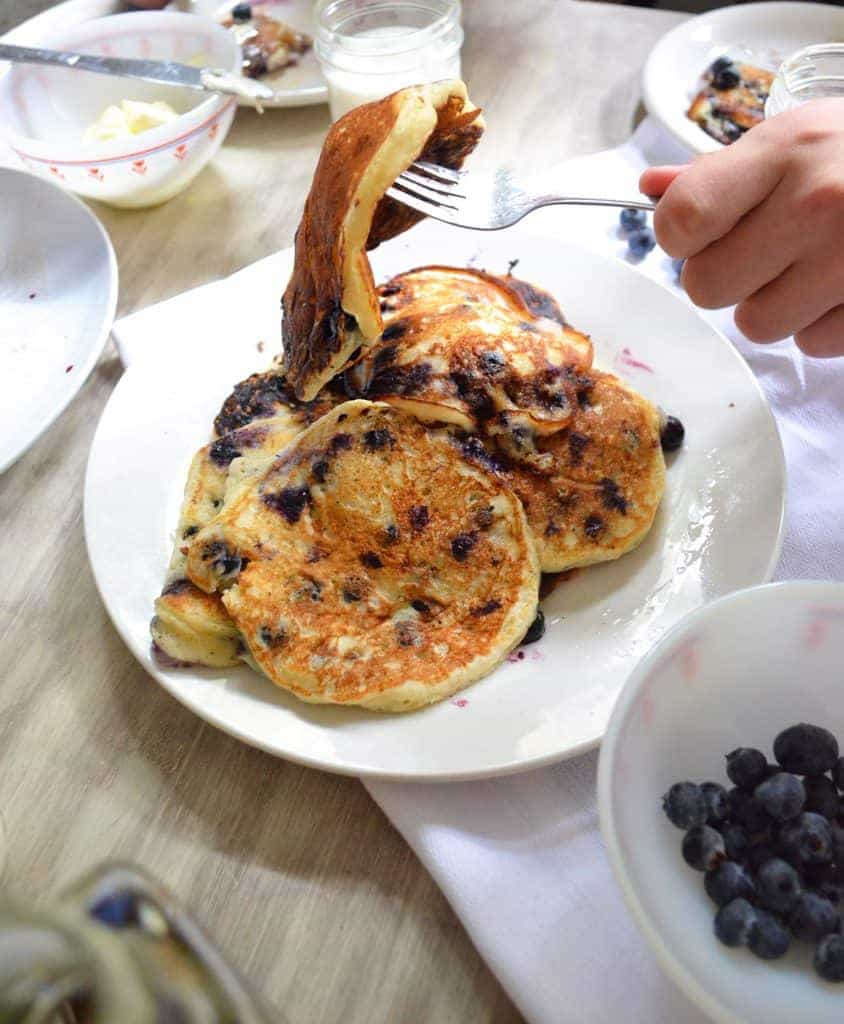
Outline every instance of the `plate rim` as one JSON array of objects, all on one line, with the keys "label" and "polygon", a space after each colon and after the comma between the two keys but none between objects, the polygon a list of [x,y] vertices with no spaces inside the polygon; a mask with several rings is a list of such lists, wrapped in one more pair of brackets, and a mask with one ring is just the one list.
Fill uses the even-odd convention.
[{"label": "plate rim", "polygon": [[5,461],[0,456],[0,476],[22,458],[56,421],[76,397],[89,378],[107,344],[115,318],[119,289],[119,270],[115,252],[110,238],[105,228],[90,208],[77,196],[35,174],[15,168],[0,167],[0,178],[7,173],[35,182],[37,186],[59,193],[62,197],[81,209],[98,234],[104,246],[109,268],[109,293],[105,304],[102,322],[69,392],[53,408],[28,441]]},{"label": "plate rim", "polygon": [[[148,645],[141,648],[124,624],[118,621],[105,597],[98,566],[91,554],[91,507],[95,500],[92,479],[94,462],[107,413],[135,367],[146,366],[149,360],[142,357],[130,365],[120,378],[103,410],[90,446],[84,482],[83,519],[86,550],[97,590],[109,618],[123,641],[144,670],[172,697],[203,720],[238,740],[272,755],[297,764],[334,774],[372,780],[418,783],[465,782],[513,775],[569,760],[597,748],[603,739],[610,717],[595,733],[562,751],[547,752],[530,757],[498,763],[491,767],[444,770],[407,769],[391,770],[346,762],[328,762],[323,759],[280,749],[232,725],[214,711],[172,686],[167,676],[149,656]],[[733,343],[694,307],[686,303],[663,283],[647,276],[617,256],[599,252],[574,242],[565,241],[567,245],[611,264],[621,265],[624,269],[666,294],[669,300],[680,303],[707,329],[719,338],[730,358],[734,359],[756,392],[772,431],[776,452],[776,474],[779,481],[780,497],[776,535],[766,567],[759,580],[740,589],[769,584],[780,559],[784,541],[787,509],[787,468],[782,440],[775,416],[759,380]],[[551,232],[533,231],[525,235],[526,241],[538,236],[559,243],[560,238]],[[658,638],[657,642],[686,617],[685,615]],[[686,614],[693,614],[712,601],[707,601]],[[732,591],[716,600],[737,592]],[[630,670],[635,671],[638,660]],[[648,657],[650,649],[642,657]]]},{"label": "plate rim", "polygon": [[[736,12],[757,11],[761,16],[767,11],[792,9],[835,12],[841,17],[844,32],[844,8],[832,3],[825,3],[806,0],[763,0],[753,3],[735,4],[710,10],[680,22],[659,38],[649,53],[641,74],[642,99],[649,114],[678,142],[693,153],[702,154],[721,151],[725,146],[709,136],[697,125],[690,121],[688,125],[694,128],[687,134],[680,130],[671,120],[660,113],[657,97],[661,91],[654,79],[655,67],[660,57],[677,40],[693,30],[693,26],[722,20],[725,15],[729,18]],[[685,112],[681,111],[681,117],[685,119]]]}]

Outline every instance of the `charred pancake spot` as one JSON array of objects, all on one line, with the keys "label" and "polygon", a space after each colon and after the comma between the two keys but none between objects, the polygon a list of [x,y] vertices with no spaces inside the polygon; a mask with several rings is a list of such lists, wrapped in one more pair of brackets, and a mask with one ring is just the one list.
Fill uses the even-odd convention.
[{"label": "charred pancake spot", "polygon": [[559,506],[563,511],[567,511],[576,504],[580,498],[576,492],[559,490],[556,495],[556,499]]},{"label": "charred pancake spot", "polygon": [[323,459],[316,462],[312,465],[312,474],[315,480],[319,483],[324,483],[329,467],[329,462]]},{"label": "charred pancake spot", "polygon": [[313,602],[320,602],[323,588],[321,582],[306,575],[303,579],[303,585],[293,592],[292,596],[294,601],[301,601],[309,599]]},{"label": "charred pancake spot", "polygon": [[583,434],[574,431],[569,434],[568,440],[568,444],[571,464],[575,466],[581,464],[584,451],[590,443],[590,438]]},{"label": "charred pancake spot", "polygon": [[419,647],[422,643],[422,636],[417,623],[411,620],[404,620],[395,624],[395,630],[398,643],[401,647]]},{"label": "charred pancake spot", "polygon": [[462,370],[451,371],[450,376],[457,390],[459,396],[466,404],[475,417],[481,421],[490,419],[494,416],[496,411],[494,403],[490,395],[485,390],[481,381]]},{"label": "charred pancake spot", "polygon": [[175,596],[186,592],[192,589],[193,585],[188,579],[178,579],[166,585],[161,592],[162,596]]},{"label": "charred pancake spot", "polygon": [[218,435],[224,435],[249,423],[255,419],[264,418],[274,415],[281,406],[297,410],[309,408],[310,403],[304,404],[297,401],[284,376],[277,373],[267,372],[255,374],[236,385],[232,393],[225,401],[214,423],[215,431]]},{"label": "charred pancake spot", "polygon": [[188,527],[183,531],[182,538],[187,539],[197,534],[199,530],[199,526],[193,525]]},{"label": "charred pancake spot", "polygon": [[481,371],[493,376],[501,372],[505,367],[505,360],[501,353],[494,351],[486,351],[480,354],[479,360]]},{"label": "charred pancake spot", "polygon": [[353,440],[352,435],[345,433],[339,433],[334,435],[331,439],[329,446],[332,453],[336,453],[340,451],[350,449],[353,445]]},{"label": "charred pancake spot", "polygon": [[484,617],[493,613],[501,608],[501,602],[496,599],[492,599],[484,604],[476,607],[472,609],[471,614],[475,617]]},{"label": "charred pancake spot", "polygon": [[385,428],[378,428],[372,430],[366,431],[363,436],[363,443],[365,448],[371,451],[379,450],[389,446],[392,447],[395,445],[395,439],[391,432]]},{"label": "charred pancake spot", "polygon": [[223,436],[211,444],[209,451],[209,457],[218,467],[227,467],[234,459],[239,457],[242,453],[238,445],[232,437],[228,436]]},{"label": "charred pancake spot", "polygon": [[241,558],[227,548],[222,542],[215,541],[207,544],[203,547],[201,554],[202,560],[210,563],[214,572],[221,577],[231,576],[245,569],[249,560]]},{"label": "charred pancake spot", "polygon": [[382,296],[388,297],[396,295],[400,293],[402,289],[400,284],[392,283],[388,283],[381,286],[380,291]]},{"label": "charred pancake spot", "polygon": [[600,483],[602,502],[605,508],[617,511],[624,515],[626,514],[628,506],[627,499],[620,493],[618,485],[615,481],[610,478],[603,478]]},{"label": "charred pancake spot", "polygon": [[538,333],[538,329],[532,324],[527,321],[521,321],[519,324],[519,328],[525,332],[534,334]]},{"label": "charred pancake spot", "polygon": [[406,320],[398,320],[386,327],[382,334],[381,340],[385,342],[400,339],[407,331],[410,325]]},{"label": "charred pancake spot", "polygon": [[511,279],[509,285],[520,297],[529,311],[536,316],[550,318],[565,327],[565,320],[562,313],[557,304],[548,294],[537,289],[526,282],[519,279]]},{"label": "charred pancake spot", "polygon": [[372,569],[379,569],[383,567],[383,563],[378,554],[372,551],[365,551],[360,556],[360,561],[365,566]]},{"label": "charred pancake spot", "polygon": [[371,397],[399,394],[412,394],[424,388],[430,379],[431,373],[431,368],[428,362],[406,366],[389,366],[378,372],[377,367],[366,393]]},{"label": "charred pancake spot", "polygon": [[429,510],[427,505],[417,505],[411,507],[409,511],[409,520],[412,528],[417,531],[423,530],[429,524]]},{"label": "charred pancake spot", "polygon": [[294,524],[298,522],[306,505],[310,499],[310,492],[307,486],[285,488],[277,494],[263,494],[262,499],[263,503],[273,510],[282,514],[289,524]]},{"label": "charred pancake spot", "polygon": [[394,346],[388,346],[379,350],[375,357],[374,362],[376,369],[384,367],[394,362],[397,354],[397,348]]},{"label": "charred pancake spot", "polygon": [[212,507],[215,509],[219,509],[222,505],[222,500],[220,499],[214,499],[212,502]]},{"label": "charred pancake spot", "polygon": [[430,611],[430,605],[422,599],[415,599],[411,601],[411,607],[421,615],[427,615]]},{"label": "charred pancake spot", "polygon": [[494,520],[494,511],[493,506],[489,505],[476,510],[474,513],[474,520],[476,524],[480,529],[485,530],[489,529],[492,525]]},{"label": "charred pancake spot", "polygon": [[348,415],[346,414],[340,414],[338,417],[337,422],[340,423],[344,422],[348,417]]},{"label": "charred pancake spot", "polygon": [[396,524],[389,524],[384,531],[384,538],[383,543],[389,545],[397,543],[399,539],[399,531]]},{"label": "charred pancake spot", "polygon": [[547,524],[544,532],[546,537],[549,537],[557,535],[560,533],[560,528],[553,520],[549,520]]},{"label": "charred pancake spot", "polygon": [[273,631],[269,626],[262,626],[259,631],[258,636],[260,641],[263,646],[270,649],[274,649],[283,645],[287,638],[287,634],[282,626]]},{"label": "charred pancake spot", "polygon": [[458,562],[463,562],[467,560],[470,553],[477,543],[477,535],[473,532],[461,534],[452,539],[451,546],[452,555]]},{"label": "charred pancake spot", "polygon": [[589,514],[584,521],[584,533],[591,539],[595,539],[600,536],[605,528],[605,523],[602,517],[596,514]]},{"label": "charred pancake spot", "polygon": [[308,553],[306,557],[307,563],[312,564],[327,558],[328,554],[325,550],[315,545]]},{"label": "charred pancake spot", "polygon": [[347,585],[343,587],[342,592],[343,600],[348,603],[361,601],[362,595],[359,589],[352,585]]}]

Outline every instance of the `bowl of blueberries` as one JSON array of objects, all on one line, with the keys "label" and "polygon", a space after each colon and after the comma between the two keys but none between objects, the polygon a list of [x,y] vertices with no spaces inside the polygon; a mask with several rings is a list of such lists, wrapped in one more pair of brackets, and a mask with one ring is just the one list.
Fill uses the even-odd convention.
[{"label": "bowl of blueberries", "polygon": [[609,858],[628,906],[666,971],[701,1009],[717,1021],[815,1024],[844,1018],[844,583],[802,580],[750,588],[705,605],[679,622],[635,668],[616,703],[602,746],[598,782],[599,812]]}]

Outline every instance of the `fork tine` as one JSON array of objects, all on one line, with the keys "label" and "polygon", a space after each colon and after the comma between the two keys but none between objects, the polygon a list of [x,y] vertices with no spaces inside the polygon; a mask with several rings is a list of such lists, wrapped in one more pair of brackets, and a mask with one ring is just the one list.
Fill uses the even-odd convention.
[{"label": "fork tine", "polygon": [[466,172],[462,171],[453,170],[430,162],[417,160],[411,165],[411,169],[422,172],[428,176],[445,184],[457,184]]},{"label": "fork tine", "polygon": [[433,179],[427,178],[410,171],[405,171],[400,174],[397,180],[400,184],[404,184],[409,189],[416,192],[433,201],[438,201],[437,197],[443,197],[447,200],[467,199],[465,193],[457,192],[438,183],[434,183]]},{"label": "fork tine", "polygon": [[399,202],[427,216],[449,223],[455,223],[456,209],[426,200],[397,184],[387,189],[386,195]]}]

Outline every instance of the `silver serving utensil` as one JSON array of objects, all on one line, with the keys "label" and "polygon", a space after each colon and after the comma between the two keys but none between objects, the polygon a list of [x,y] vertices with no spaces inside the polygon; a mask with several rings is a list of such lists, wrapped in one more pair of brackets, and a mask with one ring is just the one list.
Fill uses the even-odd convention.
[{"label": "silver serving utensil", "polygon": [[16,63],[30,63],[136,79],[204,91],[234,95],[251,101],[260,106],[261,100],[271,100],[276,93],[267,85],[225,70],[216,68],[199,68],[177,62],[107,57],[0,43],[0,59]]},{"label": "silver serving utensil", "polygon": [[642,199],[620,199],[552,194],[532,194],[524,189],[507,168],[500,168],[488,175],[471,171],[457,171],[422,161],[417,161],[401,174],[387,191],[388,196],[430,217],[458,227],[485,230],[498,230],[515,224],[533,210],[552,205],[580,205],[631,208],[654,211],[655,203]]}]

